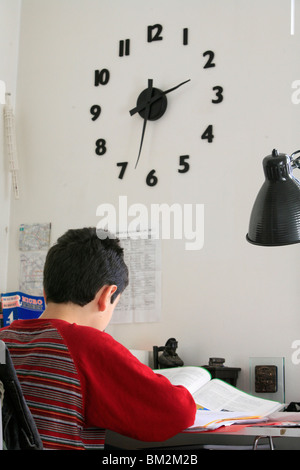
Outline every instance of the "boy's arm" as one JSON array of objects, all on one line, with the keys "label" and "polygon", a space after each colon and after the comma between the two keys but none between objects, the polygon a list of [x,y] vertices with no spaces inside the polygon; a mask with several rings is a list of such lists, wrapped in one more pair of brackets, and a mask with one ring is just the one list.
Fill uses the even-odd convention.
[{"label": "boy's arm", "polygon": [[[175,435],[190,426],[194,423],[196,408],[194,400],[190,394],[184,387],[174,386],[164,377],[156,374],[148,367],[142,364],[125,348],[114,340],[111,336],[93,329],[89,329],[89,341],[85,342],[86,350],[84,354],[80,353],[78,346],[83,339],[78,338],[77,348],[72,349],[72,355],[77,354],[76,361],[80,375],[83,390],[86,421],[86,427],[102,427],[139,440],[148,441],[163,441]],[[72,341],[76,341],[76,334],[72,334]]]}]

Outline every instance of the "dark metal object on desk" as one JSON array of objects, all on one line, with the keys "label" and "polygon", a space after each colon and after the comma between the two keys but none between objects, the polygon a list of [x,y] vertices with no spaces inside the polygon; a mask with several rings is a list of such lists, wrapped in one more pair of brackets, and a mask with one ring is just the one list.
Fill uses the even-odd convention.
[{"label": "dark metal object on desk", "polygon": [[274,365],[257,365],[255,368],[255,393],[273,393],[277,392],[277,367]]},{"label": "dark metal object on desk", "polygon": [[225,359],[221,358],[209,358],[209,365],[203,365],[202,367],[209,371],[211,375],[212,379],[217,378],[223,380],[231,385],[236,386],[239,370],[240,372],[241,368],[224,366]]},{"label": "dark metal object on desk", "polygon": [[[179,367],[184,365],[184,363],[181,359],[176,352],[177,346],[178,348],[178,343],[175,338],[169,338],[164,346],[153,346],[154,369],[161,368],[166,368]],[[162,354],[158,355],[161,350]]]},{"label": "dark metal object on desk", "polygon": [[225,361],[225,359],[224,358],[220,358],[212,357],[213,358],[209,358],[209,364],[207,365],[212,366],[223,366]]}]

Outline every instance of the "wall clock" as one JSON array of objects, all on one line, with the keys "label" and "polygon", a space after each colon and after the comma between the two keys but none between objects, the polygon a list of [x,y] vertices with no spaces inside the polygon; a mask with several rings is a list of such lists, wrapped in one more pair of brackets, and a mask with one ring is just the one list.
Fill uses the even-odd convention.
[{"label": "wall clock", "polygon": [[[166,126],[170,116],[169,103],[175,101],[177,93],[190,94],[190,83],[204,79],[201,74],[205,74],[209,70],[217,68],[216,51],[209,49],[201,50],[197,44],[197,59],[200,63],[201,73],[196,76],[186,66],[182,71],[182,80],[176,82],[171,73],[168,79],[164,76],[161,84],[160,77],[161,57],[157,62],[153,71],[155,79],[144,71],[143,63],[147,64],[147,54],[151,53],[151,46],[160,47],[167,38],[163,24],[157,23],[144,26],[144,37],[129,39],[115,39],[115,55],[111,65],[104,63],[92,71],[95,102],[89,105],[90,119],[97,128],[97,136],[93,143],[94,157],[101,158],[106,165],[110,160],[110,140],[105,134],[105,108],[108,102],[104,99],[106,92],[110,95],[110,100],[114,100],[114,94],[110,86],[115,73],[116,61],[125,61],[134,58],[138,61],[139,66],[130,70],[136,82],[135,97],[123,94],[119,112],[125,114],[128,120],[139,122],[139,130],[136,134],[134,143],[124,152],[125,158],[121,158],[116,163],[116,178],[125,179],[130,168],[136,170],[139,165],[146,147],[152,146],[150,142],[145,139],[149,125],[159,126],[161,121],[166,119]],[[211,107],[217,106],[224,101],[224,87],[212,76],[211,83],[201,91],[205,94]],[[187,141],[185,152],[180,151],[172,161],[169,171],[175,171],[181,174],[191,171],[191,162],[192,156],[189,151],[189,146]],[[213,144],[215,136],[214,122],[204,121],[199,108],[199,139],[209,144]],[[170,48],[183,47],[188,55],[190,45],[190,28],[185,26],[178,30],[177,43],[169,37]],[[158,167],[149,166],[143,177],[148,187],[154,187],[158,184],[160,176]],[[121,87],[123,78],[120,74],[122,67],[119,63],[118,68],[119,83]],[[182,117],[182,133],[185,128],[185,118]],[[139,48],[133,47],[139,40]],[[118,119],[119,113],[117,111],[114,120]],[[173,132],[170,122],[169,133]],[[143,41],[143,51],[141,56],[141,45]],[[120,142],[120,146],[124,147],[124,142]],[[192,98],[197,101],[197,95]],[[166,61],[168,61],[168,54],[166,54]],[[176,139],[175,135],[171,138]]]}]

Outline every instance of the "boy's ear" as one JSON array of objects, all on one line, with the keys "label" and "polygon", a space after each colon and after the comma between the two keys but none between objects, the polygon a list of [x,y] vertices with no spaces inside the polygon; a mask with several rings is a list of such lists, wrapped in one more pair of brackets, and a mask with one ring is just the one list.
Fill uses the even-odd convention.
[{"label": "boy's ear", "polygon": [[111,297],[117,289],[117,285],[106,285],[102,287],[98,293],[98,300],[97,298],[98,307],[99,311],[104,311],[111,302]]}]

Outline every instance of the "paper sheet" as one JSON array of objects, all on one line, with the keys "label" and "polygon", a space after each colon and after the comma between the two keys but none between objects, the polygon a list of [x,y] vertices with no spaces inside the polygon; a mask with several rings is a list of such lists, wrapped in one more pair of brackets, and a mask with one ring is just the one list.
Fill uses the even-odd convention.
[{"label": "paper sheet", "polygon": [[46,251],[42,252],[22,252],[20,255],[20,269],[19,290],[25,293],[33,295],[43,295],[43,272],[46,254]]},{"label": "paper sheet", "polygon": [[138,233],[133,234],[128,234],[125,239],[124,234],[118,234],[121,240],[121,244],[124,249],[124,257],[129,270],[129,284],[123,293],[119,303],[114,312],[111,323],[114,324],[121,323],[144,322],[156,322],[160,320],[161,310],[161,243],[159,239],[152,239],[149,232],[148,238],[143,237],[138,237]]},{"label": "paper sheet", "polygon": [[19,234],[20,265],[19,284],[19,290],[27,294],[36,295],[43,295],[43,270],[46,256],[50,243],[51,224],[49,223],[25,224],[20,225]]},{"label": "paper sheet", "polygon": [[254,415],[249,415],[249,413],[235,412],[216,412],[204,410],[197,410],[194,425],[187,429],[190,430],[196,430],[194,429],[203,430],[209,430],[216,429],[222,426],[228,426],[238,422],[240,424],[245,423],[254,423],[266,421],[266,418],[261,418]]},{"label": "paper sheet", "polygon": [[45,224],[21,224],[19,231],[19,247],[20,251],[31,251],[48,250],[50,242],[50,238],[51,224],[46,222]]}]

